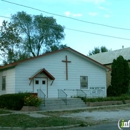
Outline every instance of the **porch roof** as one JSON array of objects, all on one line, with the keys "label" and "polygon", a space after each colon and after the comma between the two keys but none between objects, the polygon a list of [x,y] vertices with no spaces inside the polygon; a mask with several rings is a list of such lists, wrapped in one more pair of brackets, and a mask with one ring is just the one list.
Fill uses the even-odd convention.
[{"label": "porch roof", "polygon": [[31,80],[33,80],[36,76],[42,73],[44,73],[49,79],[54,80],[55,80],[55,77],[50,74],[44,67],[43,69],[42,69],[37,72],[32,76],[28,79]]}]

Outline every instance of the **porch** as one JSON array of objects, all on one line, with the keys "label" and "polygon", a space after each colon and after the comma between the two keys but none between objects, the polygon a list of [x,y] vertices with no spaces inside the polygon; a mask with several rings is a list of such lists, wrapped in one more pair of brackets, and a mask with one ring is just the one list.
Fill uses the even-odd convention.
[{"label": "porch", "polygon": [[67,89],[61,90],[63,89],[58,89],[58,98],[47,98],[44,92],[40,89],[37,90],[38,96],[39,97],[43,99],[43,102],[40,107],[40,110],[52,110],[66,108],[79,108],[88,106],[81,100],[82,99],[77,97],[83,97],[87,98],[88,96],[90,98],[94,97],[92,98],[101,97],[106,97],[106,94],[105,87],[93,88],[92,86],[91,88],[86,90],[76,89]]}]

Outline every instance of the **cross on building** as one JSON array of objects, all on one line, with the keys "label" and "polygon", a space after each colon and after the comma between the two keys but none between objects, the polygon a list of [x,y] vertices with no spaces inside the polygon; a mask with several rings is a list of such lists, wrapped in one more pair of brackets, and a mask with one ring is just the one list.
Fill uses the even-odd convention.
[{"label": "cross on building", "polygon": [[63,60],[61,61],[66,63],[66,80],[68,80],[68,63],[72,62],[67,60],[69,59],[68,58],[66,54],[65,60]]}]

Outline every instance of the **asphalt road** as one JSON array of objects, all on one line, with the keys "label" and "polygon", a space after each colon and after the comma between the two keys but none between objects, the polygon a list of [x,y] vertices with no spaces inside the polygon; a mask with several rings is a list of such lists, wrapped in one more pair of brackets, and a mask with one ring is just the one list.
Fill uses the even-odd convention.
[{"label": "asphalt road", "polygon": [[97,125],[93,126],[85,127],[76,127],[78,128],[74,127],[76,128],[71,128],[67,130],[119,130],[117,124],[117,122],[113,122],[115,123],[110,123]]}]

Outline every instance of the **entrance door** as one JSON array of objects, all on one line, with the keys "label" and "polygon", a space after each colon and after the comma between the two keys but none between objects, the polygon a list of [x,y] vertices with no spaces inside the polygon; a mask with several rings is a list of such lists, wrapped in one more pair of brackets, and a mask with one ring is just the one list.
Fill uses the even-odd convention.
[{"label": "entrance door", "polygon": [[37,89],[41,89],[46,95],[47,97],[47,79],[45,78],[34,78],[34,92],[37,93]]}]

